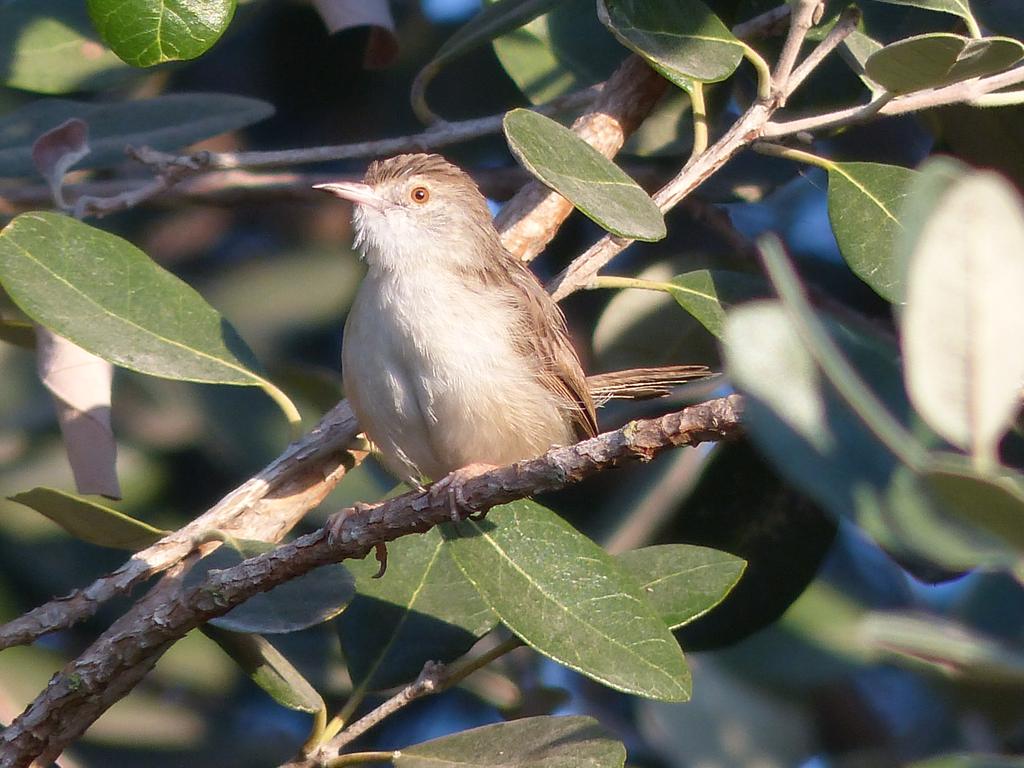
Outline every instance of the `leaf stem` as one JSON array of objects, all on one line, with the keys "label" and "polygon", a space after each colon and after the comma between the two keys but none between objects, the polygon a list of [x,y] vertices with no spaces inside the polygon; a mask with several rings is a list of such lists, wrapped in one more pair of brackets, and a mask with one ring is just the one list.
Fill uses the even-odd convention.
[{"label": "leaf stem", "polygon": [[265,379],[260,379],[260,388],[271,398],[284,414],[289,424],[290,439],[295,440],[302,436],[301,425],[301,417],[295,405],[285,393],[270,381]]},{"label": "leaf stem", "polygon": [[320,743],[328,742],[343,729],[365,698],[367,691],[367,684],[371,676],[367,676],[360,684],[353,689],[344,705],[325,727]]},{"label": "leaf stem", "polygon": [[768,142],[758,141],[751,146],[756,152],[769,156],[777,157],[815,166],[828,171],[835,170],[835,163],[823,157],[812,153],[781,145]]},{"label": "leaf stem", "polygon": [[743,53],[743,57],[756,69],[758,84],[758,99],[766,102],[771,98],[772,90],[772,77],[771,70],[767,62],[749,44],[741,42]]},{"label": "leaf stem", "polygon": [[665,282],[620,276],[600,275],[594,278],[588,288],[593,289],[620,288],[627,288],[669,292],[674,290],[678,287]]},{"label": "leaf stem", "polygon": [[338,768],[342,766],[355,765],[370,762],[394,762],[400,753],[396,750],[391,751],[372,751],[346,754],[337,756],[326,763],[328,768]]},{"label": "leaf stem", "polygon": [[770,279],[802,340],[828,380],[858,415],[863,422],[887,448],[911,469],[918,470],[927,463],[927,455],[913,437],[889,412],[886,407],[861,379],[813,312],[795,271],[786,256],[780,241],[775,236],[765,236],[758,241],[761,258]]},{"label": "leaf stem", "polygon": [[516,636],[512,636],[488,651],[476,657],[464,660],[449,667],[441,690],[445,690],[460,682],[471,674],[504,655],[524,645],[524,641]]},{"label": "leaf stem", "polygon": [[693,118],[693,144],[690,157],[691,162],[708,148],[709,141],[709,130],[704,92],[704,84],[699,81],[694,81],[689,93]]},{"label": "leaf stem", "polygon": [[968,12],[966,16],[962,17],[967,28],[968,34],[973,38],[978,39],[983,36],[978,23],[972,13]]}]

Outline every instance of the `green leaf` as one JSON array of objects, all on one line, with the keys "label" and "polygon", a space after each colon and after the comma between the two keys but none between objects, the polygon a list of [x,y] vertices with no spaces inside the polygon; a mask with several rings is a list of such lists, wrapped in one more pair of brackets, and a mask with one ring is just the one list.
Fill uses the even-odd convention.
[{"label": "green leaf", "polygon": [[490,4],[486,4],[463,26],[449,37],[435,55],[433,61],[428,66],[441,65],[530,22],[558,5],[561,0],[501,0]]},{"label": "green leaf", "polygon": [[1024,315],[1019,310],[1018,286],[1024,285],[1024,206],[1012,185],[993,173],[973,173],[955,181],[930,212],[909,257],[905,309],[901,316],[901,336],[904,348],[906,381],[913,403],[929,425],[950,442],[970,452],[978,462],[995,464],[998,443],[1019,409],[1019,393],[1024,374]]},{"label": "green leaf", "polygon": [[1024,44],[1012,38],[996,37],[973,39],[946,33],[932,33],[913,37],[895,42],[872,54],[865,63],[866,75],[892,93],[900,94],[947,85],[976,77],[982,77],[1007,70],[1024,58]]},{"label": "green leaf", "polygon": [[519,162],[537,178],[573,203],[579,210],[598,224],[616,235],[646,241],[660,240],[666,233],[663,216],[655,203],[635,182],[612,162],[569,130],[549,118],[528,110],[517,109],[506,113],[503,123],[509,147]]},{"label": "green leaf", "polygon": [[496,55],[507,73],[532,103],[538,104],[607,79],[627,53],[599,22],[595,13],[593,0],[561,0],[557,7],[520,28],[495,40],[493,44]]},{"label": "green leaf", "polygon": [[885,91],[865,74],[865,65],[868,58],[879,50],[883,48],[882,44],[858,30],[853,30],[843,42],[839,50],[844,59],[873,94],[877,95]]},{"label": "green leaf", "polygon": [[681,544],[672,544],[647,547],[622,553],[618,557],[620,565],[635,579],[642,592],[671,630],[689,623],[718,605],[738,582],[746,566],[743,559],[727,553],[704,547]]},{"label": "green leaf", "polygon": [[897,5],[911,6],[919,8],[952,14],[960,17],[966,20],[974,20],[967,0],[877,0],[880,2]]},{"label": "green leaf", "polygon": [[1010,477],[982,476],[967,467],[951,462],[947,465],[924,471],[924,478],[927,485],[948,508],[983,533],[991,534],[1015,549],[1020,553],[1024,553],[1024,488]]},{"label": "green leaf", "polygon": [[520,501],[493,509],[485,521],[465,521],[443,529],[457,564],[499,617],[515,634],[540,653],[615,689],[660,700],[681,701],[690,697],[690,674],[680,648],[652,607],[642,598],[633,579],[623,573],[613,558],[551,511],[531,501]]},{"label": "green leaf", "polygon": [[81,0],[49,0],[44,4],[31,0],[8,0],[2,5],[3,23],[0,27],[0,50],[4,51],[4,64],[0,66],[0,82],[7,86],[41,93],[54,94],[102,88],[122,82],[134,73],[111,51],[100,42]]},{"label": "green leaf", "polygon": [[403,537],[388,544],[389,558],[393,565],[380,579],[373,578],[379,567],[374,557],[347,563],[356,578],[356,595],[348,609],[336,621],[353,684],[375,690],[394,686],[413,680],[428,660],[449,662],[464,654],[476,641],[496,625],[497,618],[456,565],[438,530],[432,529],[421,535]]},{"label": "green leaf", "polygon": [[90,153],[76,165],[80,168],[99,168],[124,162],[126,146],[145,146],[164,151],[178,150],[194,142],[255,123],[273,114],[273,108],[263,101],[227,94],[208,93],[204,94],[170,94],[150,99],[104,103],[88,103],[57,99],[35,101],[20,109],[0,117],[0,176],[36,176],[31,155],[32,146],[36,138],[72,118],[80,118],[88,124]]},{"label": "green leaf", "polygon": [[[220,617],[210,620],[210,624],[225,630],[244,633],[281,634],[301,630],[330,620],[343,611],[355,594],[354,576],[341,564],[329,564],[314,569],[301,576],[283,583],[264,593],[257,594]],[[266,542],[225,538],[223,545],[202,560],[184,577],[185,588],[192,588],[200,585],[211,571],[231,568],[248,558],[272,549],[273,545]]]},{"label": "green leaf", "polygon": [[298,420],[293,405],[258,372],[258,362],[231,326],[191,288],[125,240],[56,212],[30,212],[16,217],[0,234],[0,282],[18,307],[32,319],[101,358],[141,373],[181,380],[262,387],[281,406],[292,421]]},{"label": "green leaf", "polygon": [[165,62],[194,59],[204,53],[220,38],[233,17],[236,5],[235,0],[87,0],[89,15],[103,39],[122,60],[136,67],[146,67]]},{"label": "green leaf", "polygon": [[169,533],[111,508],[77,495],[51,488],[37,487],[29,491],[11,495],[9,499],[29,507],[55,522],[77,539],[100,546],[136,551],[144,549]]},{"label": "green leaf", "polygon": [[247,676],[274,699],[278,704],[293,710],[315,714],[325,709],[326,705],[317,691],[288,660],[268,640],[257,634],[233,632],[207,624],[202,627],[202,632],[211,638],[240,666]]},{"label": "green leaf", "polygon": [[962,754],[950,754],[915,762],[907,765],[906,768],[1024,768],[1024,758],[1014,756],[978,753],[974,754],[960,753]]},{"label": "green leaf", "polygon": [[689,90],[693,81],[716,82],[726,79],[735,71],[743,57],[743,45],[701,0],[598,0],[598,14],[600,19],[624,45],[645,58],[654,68],[679,87]]},{"label": "green leaf", "polygon": [[393,761],[396,768],[438,768],[445,765],[467,768],[622,768],[626,756],[624,746],[604,732],[596,721],[588,717],[544,717],[526,718],[475,728],[405,748],[397,753]]},{"label": "green leaf", "polygon": [[726,311],[734,305],[755,298],[765,296],[768,290],[767,284],[761,279],[753,275],[723,270],[700,269],[676,276],[666,284],[666,290],[675,298],[679,305],[697,320],[712,334],[718,338],[722,337]]},{"label": "green leaf", "polygon": [[897,257],[896,244],[903,231],[901,210],[911,184],[918,174],[914,171],[896,166],[863,162],[833,163],[828,164],[828,205],[830,221],[842,255],[855,274],[892,304],[902,300],[904,267]]}]

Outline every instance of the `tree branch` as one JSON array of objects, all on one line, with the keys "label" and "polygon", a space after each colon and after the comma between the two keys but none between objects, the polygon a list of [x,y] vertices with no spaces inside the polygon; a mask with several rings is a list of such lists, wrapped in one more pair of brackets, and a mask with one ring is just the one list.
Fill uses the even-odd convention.
[{"label": "tree branch", "polygon": [[[171,594],[153,590],[100,637],[77,659],[67,665],[25,711],[0,734],[0,767],[11,768],[49,762],[140,680],[169,646],[201,623],[225,613],[248,598],[324,564],[363,557],[378,544],[424,531],[451,518],[447,497],[432,499],[429,492],[412,492],[364,510],[348,510],[335,543],[330,543],[323,528],[226,570],[212,572],[200,586]],[[729,438],[740,433],[741,399],[734,395],[673,412],[660,418],[632,422],[621,429],[571,446],[555,448],[541,457],[492,470],[465,482],[464,495],[470,507],[483,510],[534,494],[564,488],[610,468],[637,461],[646,461],[671,447]]]}]

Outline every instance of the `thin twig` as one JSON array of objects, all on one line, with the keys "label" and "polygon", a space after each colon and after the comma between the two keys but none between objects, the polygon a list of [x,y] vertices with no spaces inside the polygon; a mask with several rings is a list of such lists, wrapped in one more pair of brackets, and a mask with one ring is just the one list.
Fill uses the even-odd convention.
[{"label": "thin twig", "polygon": [[[0,735],[0,767],[14,768],[50,762],[115,702],[128,693],[175,641],[200,624],[225,613],[248,598],[327,563],[365,556],[375,545],[426,530],[451,518],[448,498],[433,498],[429,492],[410,492],[365,510],[347,510],[334,543],[322,529],[227,569],[211,572],[199,586],[170,593],[150,593],[95,641],[90,648],[54,676],[44,691]],[[481,510],[536,493],[560,489],[623,463],[648,460],[671,447],[724,439],[741,432],[741,399],[734,394],[655,419],[631,422],[624,428],[572,446],[555,448],[541,457],[493,470],[466,481],[463,488],[468,507]]]},{"label": "thin twig", "polygon": [[790,78],[801,48],[809,31],[814,25],[816,16],[820,14],[824,4],[824,0],[795,0],[790,18],[790,28],[773,72],[773,85],[780,98],[780,105],[785,103],[786,96],[790,93],[789,86]]},{"label": "thin twig", "polygon": [[848,6],[841,14],[836,23],[825,37],[793,71],[786,85],[787,94],[792,94],[821,63],[826,56],[830,53],[855,30],[862,16],[860,9],[856,6]]}]

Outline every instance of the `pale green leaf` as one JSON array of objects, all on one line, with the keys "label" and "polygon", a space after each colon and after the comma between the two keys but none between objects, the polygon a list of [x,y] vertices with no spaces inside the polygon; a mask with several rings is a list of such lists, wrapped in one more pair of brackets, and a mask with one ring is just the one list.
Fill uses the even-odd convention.
[{"label": "pale green leaf", "polygon": [[689,313],[717,338],[722,338],[726,311],[735,304],[766,295],[767,283],[753,275],[723,270],[713,270],[701,269],[675,276],[666,285],[665,289],[674,297],[681,307]]},{"label": "pale green leaf", "polygon": [[952,14],[960,17],[964,19],[973,19],[969,5],[967,0],[878,0],[876,1],[897,5],[911,6],[919,8]]},{"label": "pale green leaf", "polygon": [[484,521],[465,521],[444,530],[456,562],[504,624],[534,649],[568,667],[616,689],[656,699],[679,701],[690,698],[690,674],[679,646],[648,602],[642,598],[633,579],[623,573],[613,558],[551,511],[529,500],[494,508]]},{"label": "pale green leaf", "polygon": [[1024,44],[1012,38],[998,37],[975,39],[947,33],[933,33],[908,38],[891,44],[872,54],[865,63],[865,74],[892,93],[900,94],[947,85],[976,77],[986,76],[1007,70],[1024,58]]},{"label": "pale green leaf", "polygon": [[137,551],[147,547],[169,533],[107,506],[77,495],[51,488],[37,487],[32,490],[12,495],[9,499],[31,508],[58,524],[77,539],[100,546]]},{"label": "pale green leaf", "polygon": [[931,427],[952,443],[971,452],[980,461],[995,462],[996,446],[1019,408],[1020,387],[1024,377],[1024,314],[1019,311],[1019,289],[1024,283],[1024,206],[1012,186],[994,173],[975,173],[954,182],[929,215],[909,258],[905,309],[900,318],[907,386],[914,405]]},{"label": "pale green leaf", "polygon": [[622,553],[618,557],[620,564],[636,581],[643,593],[669,628],[674,629],[685,625],[709,611],[721,602],[738,582],[747,564],[739,557],[709,548],[683,544],[671,544],[646,547]]},{"label": "pale green leaf", "polygon": [[655,203],[632,179],[607,158],[569,130],[551,119],[529,110],[517,109],[507,113],[503,122],[510,149],[522,165],[540,180],[573,203],[579,210],[604,228],[619,236],[648,241],[660,240],[666,233],[663,216]]}]

